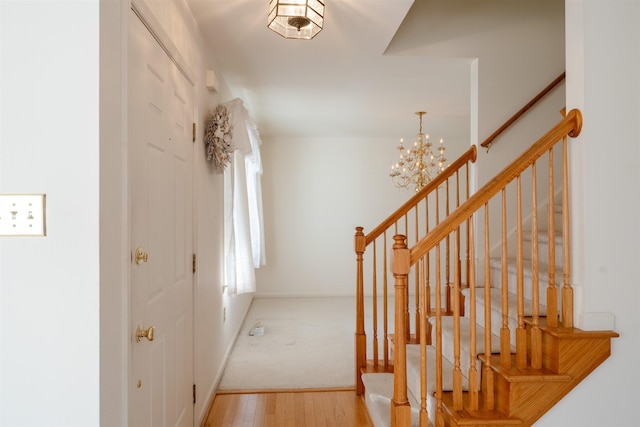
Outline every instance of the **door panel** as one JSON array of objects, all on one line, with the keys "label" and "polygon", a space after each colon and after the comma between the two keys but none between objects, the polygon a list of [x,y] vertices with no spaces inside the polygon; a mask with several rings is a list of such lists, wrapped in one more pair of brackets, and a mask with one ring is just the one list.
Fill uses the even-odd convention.
[{"label": "door panel", "polygon": [[[136,15],[131,11],[130,20],[129,66],[129,160],[131,248],[133,254],[138,247],[148,254],[148,260],[137,262],[133,255],[131,266],[131,364],[129,410],[129,425],[138,427],[177,426],[193,426],[193,402],[192,398],[193,370],[193,277],[189,268],[192,250],[192,141],[190,133],[194,107],[194,90]],[[139,324],[143,330],[153,327],[153,337],[136,339],[136,329]]]}]

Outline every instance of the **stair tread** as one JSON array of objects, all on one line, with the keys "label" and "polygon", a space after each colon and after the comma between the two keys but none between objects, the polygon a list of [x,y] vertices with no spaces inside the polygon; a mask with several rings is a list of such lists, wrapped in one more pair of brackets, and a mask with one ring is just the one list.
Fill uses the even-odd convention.
[{"label": "stair tread", "polygon": [[[549,265],[539,260],[538,265],[538,274],[540,279],[545,281],[549,274]],[[532,276],[531,259],[529,258],[523,257],[523,275],[528,278]],[[508,272],[513,273],[517,272],[517,257],[513,256],[509,256],[507,259],[507,266]],[[502,269],[502,259],[499,257],[492,257],[490,260],[490,267],[496,269]],[[556,282],[556,286],[562,283],[563,273],[563,268],[556,265],[555,274]]]},{"label": "stair tread", "polygon": [[496,410],[486,410],[481,407],[477,410],[469,410],[468,397],[468,393],[463,394],[463,409],[458,411],[453,411],[453,395],[450,391],[442,394],[443,409],[448,412],[450,416],[454,418],[457,426],[522,426],[523,424],[520,419],[508,417]]},{"label": "stair tread", "polygon": [[378,364],[374,364],[374,360],[367,360],[366,366],[360,368],[361,373],[393,373],[393,365],[384,365],[384,360],[378,361]]},{"label": "stair tread", "polygon": [[[408,388],[416,399],[420,399],[420,344],[406,345],[406,354],[407,376]],[[436,391],[435,377],[436,349],[432,346],[427,344],[426,348],[427,366],[428,366],[426,390],[428,396],[432,394]],[[453,390],[453,383],[452,372],[454,367],[448,359],[442,358],[442,390]],[[463,373],[463,389],[468,390],[468,380]]]},{"label": "stair tread", "polygon": [[[564,382],[571,381],[572,377],[570,375],[554,373],[552,370],[544,368],[536,369],[529,366],[522,369],[516,367],[516,360],[515,355],[511,355],[511,363],[509,367],[505,367],[500,364],[500,355],[492,355],[490,358],[490,365],[493,370],[511,383],[538,382]],[[482,355],[478,357],[483,361],[486,361],[486,357]]]},{"label": "stair tread", "polygon": [[[468,350],[464,353],[463,349],[468,349],[465,345],[469,339],[471,324],[470,320],[466,317],[460,317],[460,334],[462,338],[461,341],[461,355],[469,355]],[[442,326],[443,336],[454,336],[454,316],[444,316],[441,318]],[[500,350],[500,337],[492,333],[491,336],[491,353],[498,353]],[[477,342],[484,343],[484,336],[485,330],[482,325],[476,324],[476,336],[480,338]],[[436,319],[434,316],[428,319],[435,328]],[[479,348],[478,353],[484,352],[484,348]],[[511,348],[515,351],[515,346]]]},{"label": "stair tread", "polygon": [[[517,295],[508,291],[507,295],[508,303],[508,318],[517,319]],[[491,303],[491,307],[502,312],[502,295],[499,288],[491,288],[490,299]],[[524,316],[533,316],[533,305],[532,300],[524,298]],[[484,288],[476,288],[476,300],[484,307]],[[547,309],[546,305],[541,303],[539,306],[538,316],[546,316]],[[466,298],[470,296],[470,289],[465,289],[461,291]],[[482,311],[478,310],[478,315],[483,316]],[[468,311],[470,310],[465,309],[465,316],[468,316]]]},{"label": "stair tread", "polygon": [[[545,244],[549,242],[549,232],[546,230],[538,230],[538,242],[541,243],[545,243]],[[555,244],[563,244],[563,234],[561,230],[557,230],[553,233],[554,237]],[[531,230],[523,232],[523,240],[527,241],[531,241],[532,237]]]},{"label": "stair tread", "polygon": [[[563,339],[580,339],[603,338],[615,338],[619,337],[618,332],[606,330],[602,331],[587,331],[572,327],[569,328],[561,326],[555,327],[548,327],[547,324],[546,318],[539,318],[539,327],[545,330],[545,333]],[[528,318],[525,318],[525,323],[530,323],[532,319]]]}]

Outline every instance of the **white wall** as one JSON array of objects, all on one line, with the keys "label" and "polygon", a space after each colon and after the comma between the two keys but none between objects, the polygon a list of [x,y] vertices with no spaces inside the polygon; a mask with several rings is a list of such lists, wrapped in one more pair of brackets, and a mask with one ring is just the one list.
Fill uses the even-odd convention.
[{"label": "white wall", "polygon": [[98,83],[99,4],[97,0],[45,2],[1,1],[0,6],[1,74],[0,193],[47,193],[47,237],[0,237],[0,298],[1,320],[0,383],[0,424],[4,426],[82,426],[99,425],[99,353],[100,349],[99,316],[99,114]]},{"label": "white wall", "polygon": [[[478,154],[477,164],[479,188],[501,171],[561,120],[563,117],[560,112],[565,106],[565,83],[562,82],[498,137],[493,142],[488,152],[480,147]],[[547,205],[548,167],[547,156],[537,163],[538,199],[538,210],[543,212],[538,218],[540,230],[546,228],[547,217],[544,213]],[[490,205],[491,250],[494,256],[499,256],[501,249],[501,225],[502,217],[500,204],[494,201]],[[524,216],[525,230],[530,221],[532,203],[530,195],[531,187],[531,176],[529,170],[522,177],[522,187],[525,195],[521,200]],[[516,205],[515,184],[515,179],[508,188],[507,195],[507,218],[515,218]],[[554,149],[555,181],[556,189],[561,183],[561,159],[561,144],[557,144]],[[482,236],[484,232],[484,223],[480,220],[475,231]],[[480,260],[484,255],[484,248],[480,244],[476,251],[476,255]],[[510,242],[507,246],[510,255],[515,254],[516,245]],[[510,223],[508,234],[515,233],[515,223]],[[483,280],[484,272],[479,268],[477,279]],[[531,98],[538,93],[531,92]]]},{"label": "white wall", "polygon": [[195,212],[196,216],[194,242],[198,258],[194,299],[195,303],[194,310],[196,314],[194,335],[195,339],[195,350],[196,382],[198,389],[195,410],[195,419],[198,424],[205,417],[223,371],[224,365],[253,298],[253,293],[229,297],[223,290],[223,177],[212,169],[205,156],[203,136],[207,114],[217,104],[234,98],[224,83],[224,76],[218,75],[220,82],[219,92],[210,93],[200,90],[205,85],[207,69],[216,71],[215,53],[206,48],[206,43],[199,40],[203,57],[203,66],[198,70],[200,86],[198,90],[198,128],[194,160],[194,176]]},{"label": "white wall", "polygon": [[[263,187],[267,264],[256,271],[258,296],[282,296],[355,295],[355,268],[354,235],[356,226],[363,226],[365,234],[369,232],[415,193],[412,189],[407,190],[394,188],[388,175],[391,164],[397,161],[397,139],[369,138],[341,138],[265,139],[262,151],[264,168]],[[469,148],[469,118],[459,118],[458,135],[447,135],[447,157],[453,160]],[[412,141],[414,129],[409,129],[404,137],[408,141]]]},{"label": "white wall", "polygon": [[[1,1],[0,6],[0,80],[1,84],[0,169],[0,193],[47,193],[47,237],[32,238],[0,238],[0,297],[1,319],[0,360],[0,425],[126,426],[127,413],[128,289],[127,285],[129,256],[127,223],[126,138],[126,50],[129,3],[112,1],[66,1],[44,2]],[[195,378],[199,390],[195,416],[199,422],[206,414],[207,405],[223,369],[223,363],[251,300],[251,295],[231,299],[223,296],[221,283],[222,177],[208,172],[203,164],[202,136],[200,132],[195,146],[196,226],[196,249],[200,256],[200,269],[196,278],[195,302],[196,353]],[[203,85],[206,68],[215,66],[215,57],[204,42],[184,1],[167,2],[145,2],[197,77],[198,129],[202,131],[206,109],[232,97],[221,78],[221,92],[212,96]],[[226,306],[226,323],[221,315]]]},{"label": "white wall", "polygon": [[[573,226],[572,258],[574,287],[576,295],[576,326],[586,329],[615,329],[621,336],[613,341],[611,357],[539,421],[540,426],[604,426],[628,427],[640,425],[640,365],[640,323],[637,316],[640,311],[640,225],[640,201],[638,190],[640,182],[640,14],[640,3],[629,1],[589,1],[567,0],[566,4],[567,48],[567,108],[581,108],[584,123],[581,134],[571,145]],[[603,154],[612,160],[609,166],[603,163]]]},{"label": "white wall", "polygon": [[[431,0],[414,2],[411,12],[411,17],[404,22],[387,49],[387,54],[438,57],[477,58],[479,115],[478,134],[480,142],[494,131],[538,92],[564,71],[564,4],[556,0],[539,0],[535,2],[524,0],[484,0],[479,8],[478,3],[471,0]],[[456,26],[447,26],[446,21],[456,21]],[[508,21],[503,16],[510,16]]]}]

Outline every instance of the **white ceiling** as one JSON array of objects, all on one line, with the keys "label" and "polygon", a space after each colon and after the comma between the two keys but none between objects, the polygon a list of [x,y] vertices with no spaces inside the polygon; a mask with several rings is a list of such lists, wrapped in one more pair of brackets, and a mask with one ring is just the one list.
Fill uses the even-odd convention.
[{"label": "white ceiling", "polygon": [[234,95],[242,98],[263,137],[401,137],[410,137],[417,132],[418,121],[413,112],[426,110],[425,130],[435,135],[462,132],[468,134],[471,96],[470,65],[473,58],[483,55],[495,56],[495,37],[504,37],[502,29],[507,27],[524,28],[531,24],[542,32],[548,15],[564,9],[563,3],[555,0],[419,0],[373,0],[327,0],[324,29],[312,40],[286,40],[266,27],[268,0],[186,0],[213,51],[217,65],[215,71],[228,85]]}]

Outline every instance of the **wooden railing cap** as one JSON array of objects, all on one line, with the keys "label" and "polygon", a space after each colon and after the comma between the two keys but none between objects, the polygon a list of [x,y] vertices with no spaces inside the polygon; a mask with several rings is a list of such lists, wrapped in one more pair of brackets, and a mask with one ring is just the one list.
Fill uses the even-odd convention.
[{"label": "wooden railing cap", "polygon": [[366,246],[366,239],[363,231],[363,227],[359,226],[357,227],[356,228],[356,232],[354,237],[355,251],[357,253],[364,253]]}]

